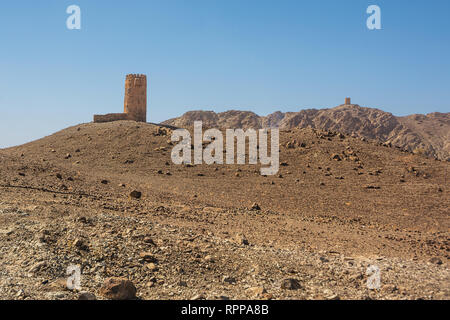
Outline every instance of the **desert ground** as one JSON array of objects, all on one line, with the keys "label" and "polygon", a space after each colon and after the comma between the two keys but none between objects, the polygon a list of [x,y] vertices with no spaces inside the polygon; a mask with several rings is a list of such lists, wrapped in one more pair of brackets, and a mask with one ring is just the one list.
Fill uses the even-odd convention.
[{"label": "desert ground", "polygon": [[[276,176],[262,176],[256,165],[174,165],[171,160],[171,129],[163,126],[131,121],[118,121],[110,123],[88,123],[71,127],[39,140],[20,146],[0,150],[0,299],[79,299],[80,291],[66,288],[66,270],[69,265],[80,265],[82,290],[103,299],[102,288],[105,279],[116,276],[128,279],[136,286],[138,299],[450,299],[450,274],[448,266],[450,243],[449,162],[414,154],[374,141],[331,132],[311,129],[293,129],[280,131],[280,170]],[[368,289],[366,269],[373,264],[380,269],[381,288]]]}]

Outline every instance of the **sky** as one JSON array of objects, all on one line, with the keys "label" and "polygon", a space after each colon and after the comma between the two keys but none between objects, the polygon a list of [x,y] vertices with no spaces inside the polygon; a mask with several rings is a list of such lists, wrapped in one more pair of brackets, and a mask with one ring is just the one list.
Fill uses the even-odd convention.
[{"label": "sky", "polygon": [[[378,108],[396,115],[450,111],[450,0],[370,0],[269,0],[131,0],[127,1],[85,0],[16,0],[0,2],[0,148],[21,144],[50,134],[69,126],[92,121],[93,114],[123,112],[125,74],[146,73],[148,80],[148,122],[159,122],[182,115],[185,111],[202,109],[220,112],[232,109],[252,111],[262,116],[279,110],[284,112],[312,108],[329,108],[342,104],[347,95],[358,105]],[[365,23],[370,15],[366,12],[368,5],[378,5],[381,10],[381,30],[369,30]],[[66,8],[77,4],[81,11],[81,30],[68,30]]]}]

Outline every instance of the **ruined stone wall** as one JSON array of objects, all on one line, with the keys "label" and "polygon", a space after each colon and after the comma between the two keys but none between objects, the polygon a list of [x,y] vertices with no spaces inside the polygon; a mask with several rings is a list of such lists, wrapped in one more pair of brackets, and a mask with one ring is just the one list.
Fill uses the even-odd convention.
[{"label": "ruined stone wall", "polygon": [[137,121],[146,122],[147,100],[147,79],[145,75],[137,74],[130,74],[126,76],[125,87],[124,112],[129,115],[129,119]]},{"label": "ruined stone wall", "polygon": [[130,120],[128,114],[124,113],[109,113],[111,114],[98,115],[94,115],[94,122],[98,123],[103,122],[107,122],[123,120]]},{"label": "ruined stone wall", "polygon": [[351,103],[351,98],[347,97],[345,100],[345,105],[350,105]]}]

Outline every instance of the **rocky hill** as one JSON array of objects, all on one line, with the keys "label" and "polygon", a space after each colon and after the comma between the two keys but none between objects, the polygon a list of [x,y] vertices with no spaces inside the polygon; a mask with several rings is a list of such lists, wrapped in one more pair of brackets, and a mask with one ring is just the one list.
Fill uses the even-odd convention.
[{"label": "rocky hill", "polygon": [[[416,155],[366,139],[308,128],[280,131],[280,170],[276,176],[261,176],[258,165],[175,165],[171,160],[171,128],[131,121],[119,121],[109,123],[90,123],[78,125],[24,145],[0,150],[0,299],[76,299],[95,296],[99,299],[131,298],[150,299],[450,299],[449,228],[448,209],[450,205],[449,186],[445,173],[450,171],[450,163]],[[80,266],[81,292],[67,288],[67,269],[71,266]],[[367,287],[367,268],[375,264],[381,271],[380,290],[372,290]],[[124,284],[119,292],[113,290],[114,280]],[[238,119],[245,113],[228,114]],[[261,121],[256,115],[245,120]],[[384,120],[385,127],[389,129],[389,118]]]},{"label": "rocky hill", "polygon": [[341,105],[335,108],[318,110],[314,109],[302,110],[298,112],[276,112],[263,117],[252,112],[235,110],[219,113],[211,111],[190,111],[179,117],[168,120],[162,123],[178,127],[191,127],[196,120],[202,120],[205,127],[234,128],[250,128],[277,127],[281,129],[304,128],[312,128],[322,130],[336,131],[356,137],[374,139],[384,143],[393,145],[412,152],[422,154],[442,160],[450,160],[450,113],[432,113],[425,115],[412,115],[404,117],[398,117],[378,109],[362,107],[354,104],[350,105]]}]

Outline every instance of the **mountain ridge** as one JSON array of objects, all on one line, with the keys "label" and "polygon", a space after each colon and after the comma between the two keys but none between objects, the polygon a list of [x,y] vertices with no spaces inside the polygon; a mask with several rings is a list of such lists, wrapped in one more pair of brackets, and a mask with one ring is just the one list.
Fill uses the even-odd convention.
[{"label": "mountain ridge", "polygon": [[166,120],[161,124],[179,127],[191,127],[194,121],[202,120],[204,127],[256,129],[263,128],[273,128],[277,127],[282,130],[289,130],[295,128],[309,128],[339,132],[355,137],[378,140],[383,143],[389,144],[414,153],[422,154],[442,160],[450,161],[450,113],[433,112],[425,115],[421,114],[415,114],[399,117],[380,109],[364,107],[354,104],[344,104],[333,108],[321,109],[306,109],[295,112],[285,112],[277,111],[266,116],[260,116],[251,111],[231,110],[219,113],[201,110],[189,111],[179,117]]}]

